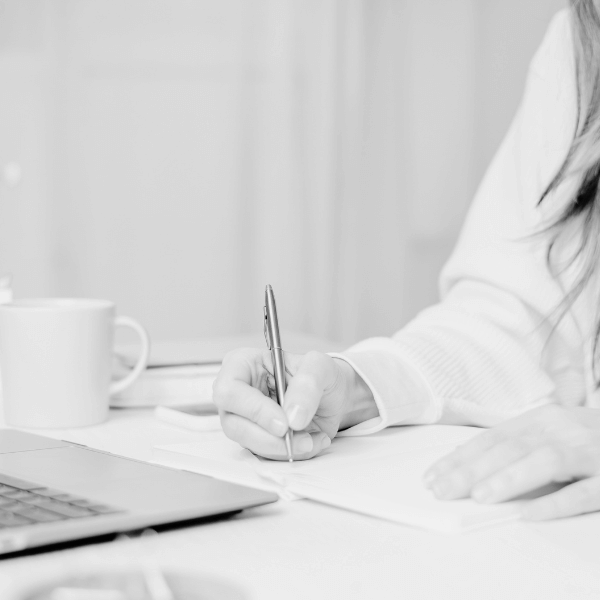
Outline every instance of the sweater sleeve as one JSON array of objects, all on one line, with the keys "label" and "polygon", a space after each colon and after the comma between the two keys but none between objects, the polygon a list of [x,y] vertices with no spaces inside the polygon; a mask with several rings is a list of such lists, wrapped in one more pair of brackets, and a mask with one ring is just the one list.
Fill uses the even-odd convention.
[{"label": "sweater sleeve", "polygon": [[441,422],[489,426],[533,407],[554,401],[573,406],[584,402],[585,394],[581,329],[571,314],[557,324],[551,318],[565,293],[546,265],[546,240],[533,234],[541,229],[550,214],[566,201],[567,191],[561,187],[539,205],[543,191],[566,157],[574,132],[576,113],[576,86],[569,13],[565,9],[556,15],[530,65],[524,96],[517,113],[476,194],[455,249],[441,274],[441,302],[420,313],[413,321],[390,338],[371,338],[335,356],[349,362],[371,388],[379,409],[379,417],[346,430],[339,435],[369,434],[391,425]]}]

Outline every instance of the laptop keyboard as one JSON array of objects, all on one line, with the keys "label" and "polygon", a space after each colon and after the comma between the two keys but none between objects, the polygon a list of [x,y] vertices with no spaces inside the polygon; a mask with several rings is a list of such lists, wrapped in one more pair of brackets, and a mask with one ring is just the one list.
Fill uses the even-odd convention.
[{"label": "laptop keyboard", "polygon": [[61,491],[9,476],[0,474],[0,529],[10,528],[31,525],[37,523],[44,523],[123,512],[120,509]]}]

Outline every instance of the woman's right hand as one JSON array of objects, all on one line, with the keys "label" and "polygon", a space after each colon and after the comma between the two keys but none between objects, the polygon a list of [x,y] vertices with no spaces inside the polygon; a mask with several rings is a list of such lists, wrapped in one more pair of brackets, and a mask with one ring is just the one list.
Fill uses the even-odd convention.
[{"label": "woman's right hand", "polygon": [[269,350],[239,349],[227,354],[213,387],[213,398],[219,412],[223,429],[228,437],[258,455],[275,460],[288,460],[284,437],[289,428],[294,430],[292,451],[295,460],[309,459],[328,447],[338,431],[379,415],[370,389],[347,362],[318,352],[310,352],[304,355],[285,353],[287,387],[283,409],[276,402],[271,354]]}]

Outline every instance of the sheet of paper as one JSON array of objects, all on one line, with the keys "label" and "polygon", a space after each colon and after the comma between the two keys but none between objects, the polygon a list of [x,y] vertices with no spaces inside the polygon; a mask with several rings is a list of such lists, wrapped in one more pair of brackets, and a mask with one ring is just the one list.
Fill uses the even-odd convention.
[{"label": "sheet of paper", "polygon": [[519,514],[515,502],[492,506],[481,505],[469,499],[450,501],[438,501],[431,492],[424,487],[422,479],[425,471],[431,464],[452,450],[453,446],[440,446],[432,448],[355,460],[355,464],[342,466],[331,473],[318,474],[316,469],[310,474],[298,473],[288,474],[283,482],[289,492],[345,508],[418,527],[452,533],[513,519]]},{"label": "sheet of paper", "polygon": [[231,482],[276,492],[280,492],[280,486],[272,481],[261,476],[257,471],[256,467],[260,465],[258,459],[250,452],[227,438],[222,431],[199,432],[199,442],[157,446],[153,448],[153,461],[158,463],[207,475]]},{"label": "sheet of paper", "polygon": [[163,446],[154,449],[154,456],[157,461],[243,484],[309,498],[375,516],[424,528],[448,532],[456,532],[517,518],[518,502],[491,506],[480,505],[469,499],[447,502],[439,501],[423,486],[422,477],[425,470],[436,460],[482,431],[477,428],[435,425],[391,428],[370,436],[336,438],[330,448],[314,459],[292,463],[273,461],[257,457],[225,437],[221,432],[206,433],[198,443]]}]

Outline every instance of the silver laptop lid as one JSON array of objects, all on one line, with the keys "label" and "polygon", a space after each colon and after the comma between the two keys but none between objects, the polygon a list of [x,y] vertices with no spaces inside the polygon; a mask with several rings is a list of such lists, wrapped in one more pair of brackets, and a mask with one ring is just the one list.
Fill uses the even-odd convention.
[{"label": "silver laptop lid", "polygon": [[0,554],[45,545],[220,515],[275,501],[277,496],[271,493],[225,482],[209,477],[129,459],[66,442],[8,429],[0,429]]}]

